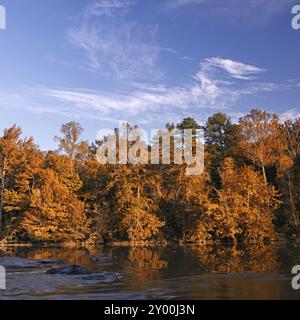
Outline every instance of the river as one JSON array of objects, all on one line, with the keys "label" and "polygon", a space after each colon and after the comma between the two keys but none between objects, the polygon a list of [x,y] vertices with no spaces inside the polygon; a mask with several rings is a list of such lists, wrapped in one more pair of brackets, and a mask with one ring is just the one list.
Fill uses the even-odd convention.
[{"label": "river", "polygon": [[78,265],[95,273],[105,271],[119,274],[119,280],[107,283],[96,279],[84,279],[79,275],[49,275],[45,273],[50,267],[46,264],[42,264],[37,267],[29,268],[15,267],[7,269],[6,282],[6,290],[0,290],[0,299],[107,299],[111,300],[126,299],[274,299],[300,299],[300,291],[293,290],[291,286],[292,277],[291,272],[293,266],[300,263],[300,249],[295,246],[275,245],[259,245],[230,247],[218,245],[213,247],[182,246],[176,245],[161,247],[129,247],[125,246],[101,247],[91,249],[57,248],[17,248],[0,251],[0,256],[6,256],[33,259],[40,261],[44,259],[63,259],[65,263]]}]

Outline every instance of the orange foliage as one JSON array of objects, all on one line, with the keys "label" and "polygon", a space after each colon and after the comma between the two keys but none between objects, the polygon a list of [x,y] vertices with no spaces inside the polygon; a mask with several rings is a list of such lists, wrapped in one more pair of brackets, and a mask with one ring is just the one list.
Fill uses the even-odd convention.
[{"label": "orange foliage", "polygon": [[[69,122],[61,127],[62,136],[57,138],[59,146],[57,151],[42,152],[31,138],[21,138],[21,129],[15,126],[5,130],[0,138],[0,226],[1,238],[11,241],[83,242],[88,243],[111,241],[130,241],[134,243],[164,242],[168,240],[204,243],[225,241],[262,242],[275,239],[275,227],[292,226],[296,231],[299,224],[300,196],[300,119],[281,124],[278,116],[257,110],[253,110],[241,119],[238,124],[233,125],[227,115],[217,114],[210,118],[206,127],[206,140],[209,145],[205,154],[206,171],[199,176],[186,176],[186,165],[155,165],[100,165],[95,159],[95,151],[99,141],[90,145],[79,138],[83,130],[77,122]],[[200,128],[199,124],[193,118],[187,118],[177,125],[166,125],[170,129]],[[170,148],[171,160],[174,159],[174,143],[171,138]]]}]

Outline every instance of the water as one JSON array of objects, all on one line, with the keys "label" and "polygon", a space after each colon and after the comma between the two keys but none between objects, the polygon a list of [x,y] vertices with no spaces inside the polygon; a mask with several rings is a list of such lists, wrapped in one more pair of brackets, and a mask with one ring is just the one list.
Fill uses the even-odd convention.
[{"label": "water", "polygon": [[296,247],[276,246],[277,245],[240,247],[216,246],[212,248],[203,248],[195,246],[179,246],[175,245],[163,247],[103,247],[90,250],[60,248],[24,248],[0,253],[0,255],[8,255],[32,259],[67,259],[69,264],[76,264],[95,272],[104,271],[117,272],[121,274],[120,280],[111,284],[105,284],[95,280],[83,280],[81,276],[59,275],[46,275],[45,271],[49,269],[47,265],[29,269],[16,268],[7,270],[7,290],[0,292],[0,299],[300,299],[300,291],[291,289],[291,270],[293,266],[300,263],[300,249]]}]

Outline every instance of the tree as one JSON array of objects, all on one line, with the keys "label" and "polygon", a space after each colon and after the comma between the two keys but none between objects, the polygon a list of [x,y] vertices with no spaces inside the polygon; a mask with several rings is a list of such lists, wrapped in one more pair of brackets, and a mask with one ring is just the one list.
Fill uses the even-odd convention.
[{"label": "tree", "polygon": [[292,227],[297,228],[298,226],[299,212],[297,206],[297,199],[299,199],[300,187],[298,175],[299,168],[300,146],[300,118],[293,120],[287,120],[282,123],[280,127],[282,132],[283,142],[285,145],[285,152],[281,154],[279,162],[277,168],[280,185],[283,194],[285,211],[287,211],[289,216],[289,223]]},{"label": "tree", "polygon": [[182,241],[190,241],[190,234],[194,229],[196,223],[201,216],[206,210],[206,204],[210,190],[206,182],[206,172],[199,176],[188,176],[186,175],[184,166],[174,166],[174,165],[167,169],[162,169],[162,196],[160,208],[161,214],[166,221],[165,233],[167,238],[172,240],[176,239]]},{"label": "tree", "polygon": [[72,121],[62,125],[61,129],[62,137],[55,136],[55,141],[59,142],[59,150],[63,152],[69,157],[74,160],[74,159],[78,158],[84,154],[88,153],[89,151],[87,142],[83,141],[80,141],[80,137],[84,131],[80,124],[76,122]]},{"label": "tree", "polygon": [[[200,129],[201,127],[198,123],[194,118],[188,117],[189,118],[184,118],[181,122],[176,125],[177,129],[182,130],[182,131],[186,129]],[[170,128],[172,128],[172,124],[171,126],[169,125]]]},{"label": "tree", "polygon": [[164,222],[155,214],[158,212],[159,188],[158,177],[149,170],[149,166],[137,165],[135,166],[116,166],[112,168],[109,174],[109,178],[104,186],[106,203],[110,208],[112,228],[115,230],[115,234],[120,238],[124,237],[133,242],[138,242],[150,240],[154,236],[158,234],[160,228],[164,227]]},{"label": "tree", "polygon": [[273,186],[266,186],[263,177],[250,166],[245,166],[241,168],[237,168],[231,158],[226,158],[224,167],[220,173],[222,184],[221,190],[216,190],[216,198],[211,199],[206,208],[206,213],[199,219],[193,239],[201,242],[214,241],[230,241],[259,242],[274,238],[273,213],[280,203],[278,193]]},{"label": "tree", "polygon": [[230,133],[232,129],[232,125],[230,117],[229,117],[225,114],[221,113],[217,113],[209,117],[205,127],[205,138],[207,144],[210,145],[215,145],[222,149],[229,149],[229,148],[232,143],[232,137],[228,134]]},{"label": "tree", "polygon": [[22,130],[14,125],[10,128],[5,130],[3,135],[0,139],[0,177],[1,182],[0,197],[0,225],[1,227],[3,213],[5,213],[6,221],[10,219],[14,215],[19,215],[22,210],[27,204],[27,198],[31,189],[35,183],[35,176],[36,170],[42,167],[43,159],[43,155],[33,142],[32,138],[21,139]]},{"label": "tree", "polygon": [[85,204],[77,198],[78,197],[67,188],[60,180],[53,170],[49,169],[45,169],[40,171],[38,183],[32,190],[29,202],[29,206],[25,212],[21,225],[29,239],[33,241],[71,242],[81,241],[85,240],[89,232],[89,227],[90,221],[86,216]]},{"label": "tree", "polygon": [[205,127],[205,139],[207,151],[211,169],[212,179],[216,186],[219,186],[220,178],[218,172],[218,168],[224,164],[224,159],[227,157],[232,157],[234,154],[234,149],[237,145],[239,141],[239,126],[235,124],[232,124],[230,117],[225,114],[221,113],[217,113],[209,117]]},{"label": "tree", "polygon": [[261,168],[265,183],[267,186],[267,181],[266,166],[275,166],[285,149],[282,139],[279,123],[279,117],[275,114],[270,114],[264,111],[253,109],[249,114],[241,118],[239,122],[241,130],[241,141],[239,145],[239,149],[244,156],[257,166]]},{"label": "tree", "polygon": [[[164,152],[170,157],[170,164],[135,164],[125,165],[101,164],[97,162],[96,150],[107,138],[90,146],[79,138],[83,130],[77,122],[70,122],[62,126],[62,137],[57,138],[60,151],[42,152],[31,138],[21,138],[21,129],[15,126],[6,129],[0,139],[0,218],[1,238],[8,241],[73,242],[84,241],[89,244],[94,242],[127,241],[138,243],[172,240],[205,244],[224,241],[235,242],[263,242],[274,239],[275,227],[283,227],[288,223],[296,231],[299,224],[300,198],[300,119],[280,123],[277,115],[257,110],[253,110],[235,125],[226,114],[218,113],[211,116],[206,123],[205,138],[207,145],[205,152],[205,171],[199,176],[187,176],[186,169],[189,164],[186,157],[181,161],[188,145],[176,143],[185,130],[202,128],[194,118],[186,118],[178,124],[168,124],[165,132],[159,132],[156,141],[150,146],[144,144],[143,153],[145,157],[154,149],[161,160]],[[127,143],[127,148],[138,156],[141,152],[139,137]],[[135,136],[137,126],[126,126],[124,131]],[[121,144],[116,143],[117,160],[122,156]],[[123,130],[115,130],[116,136],[122,138]],[[193,134],[193,157],[197,137]],[[159,144],[170,139],[169,143]]]},{"label": "tree", "polygon": [[4,129],[4,133],[0,140],[0,183],[1,181],[0,188],[0,232],[2,229],[3,212],[4,198],[4,193],[6,188],[7,180],[7,176],[12,169],[13,164],[16,159],[17,147],[18,141],[20,138],[21,133],[21,129],[15,125],[10,128],[5,130]]},{"label": "tree", "polygon": [[82,187],[82,182],[78,174],[75,170],[72,162],[72,158],[57,153],[52,151],[47,154],[45,158],[43,167],[51,169],[56,173],[60,180],[70,191],[76,192]]}]

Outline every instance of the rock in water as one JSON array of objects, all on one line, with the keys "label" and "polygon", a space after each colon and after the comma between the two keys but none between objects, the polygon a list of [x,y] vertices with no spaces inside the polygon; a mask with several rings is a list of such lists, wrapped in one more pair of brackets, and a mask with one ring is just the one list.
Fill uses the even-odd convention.
[{"label": "rock in water", "polygon": [[112,262],[113,261],[109,258],[104,256],[91,256],[90,258],[91,262],[95,263],[104,264],[111,264]]},{"label": "rock in water", "polygon": [[96,273],[82,277],[83,280],[98,281],[101,283],[107,284],[112,283],[120,279],[120,275],[119,273],[109,272],[98,272],[100,273]]},{"label": "rock in water", "polygon": [[60,268],[53,268],[47,271],[46,274],[53,275],[57,274],[60,275],[88,275],[92,273],[89,271],[79,266],[75,265],[72,265],[68,266]]},{"label": "rock in water", "polygon": [[35,268],[39,266],[39,262],[35,260],[22,258],[18,257],[0,257],[0,265],[8,269],[28,269]]},{"label": "rock in water", "polygon": [[109,272],[99,272],[93,273],[79,266],[75,265],[70,265],[70,266],[59,268],[54,268],[47,271],[46,274],[51,275],[81,275],[82,280],[99,282],[105,284],[109,284],[114,282],[120,279],[120,275],[119,273]]},{"label": "rock in water", "polygon": [[42,265],[64,265],[68,264],[68,261],[65,259],[38,259],[40,260],[36,260]]}]

